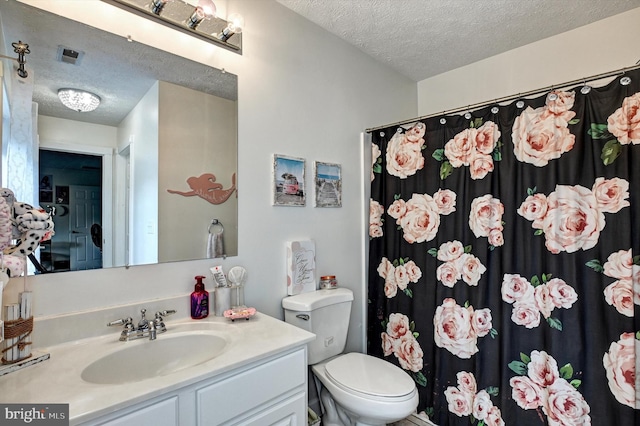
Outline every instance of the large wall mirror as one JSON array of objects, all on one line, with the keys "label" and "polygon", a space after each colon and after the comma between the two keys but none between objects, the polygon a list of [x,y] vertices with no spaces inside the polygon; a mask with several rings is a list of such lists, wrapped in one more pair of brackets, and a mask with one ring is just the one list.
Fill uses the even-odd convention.
[{"label": "large wall mirror", "polygon": [[[12,76],[15,63],[3,59],[6,98],[3,122],[10,124],[14,97],[32,91],[32,100],[38,111],[32,122],[40,145],[34,151],[36,204],[48,209],[55,209],[55,237],[41,246],[38,258],[44,273],[189,260],[238,255],[237,149],[237,76],[86,25],[12,0],[0,2],[0,22],[6,55],[14,56],[11,43],[20,40],[30,45],[27,60],[28,79]],[[57,92],[64,88],[81,89],[100,97],[99,107],[89,112],[80,112],[64,106]],[[3,168],[3,176],[10,175],[16,162],[5,159],[12,132],[3,126]],[[3,187],[12,185],[3,177]]]}]

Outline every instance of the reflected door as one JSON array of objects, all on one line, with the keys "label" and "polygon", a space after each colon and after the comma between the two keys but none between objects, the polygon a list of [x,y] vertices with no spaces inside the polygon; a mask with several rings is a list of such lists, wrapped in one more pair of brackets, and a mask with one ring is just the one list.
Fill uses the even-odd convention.
[{"label": "reflected door", "polygon": [[70,197],[70,219],[71,223],[69,236],[70,240],[70,270],[76,270],[97,269],[102,267],[102,255],[101,248],[102,244],[101,225],[102,221],[101,214],[101,188],[96,186],[77,186],[73,185],[69,187]]}]

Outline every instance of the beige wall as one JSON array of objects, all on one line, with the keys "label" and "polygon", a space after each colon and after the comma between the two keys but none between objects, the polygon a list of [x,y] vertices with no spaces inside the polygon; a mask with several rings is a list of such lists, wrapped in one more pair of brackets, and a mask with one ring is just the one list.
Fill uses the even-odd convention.
[{"label": "beige wall", "polygon": [[159,178],[158,209],[159,261],[205,258],[209,224],[214,219],[218,219],[224,227],[225,252],[237,256],[237,212],[238,200],[235,193],[224,203],[215,205],[197,196],[184,196],[167,193],[168,189],[187,192],[191,189],[186,182],[188,178],[208,173],[214,174],[217,182],[225,189],[232,187],[232,176],[237,170],[237,102],[228,100],[161,81],[159,100]]},{"label": "beige wall", "polygon": [[640,7],[632,10],[579,28],[574,30],[515,49],[422,81],[418,82],[418,112],[420,116],[452,109],[552,86],[606,72],[632,66],[640,59]]}]

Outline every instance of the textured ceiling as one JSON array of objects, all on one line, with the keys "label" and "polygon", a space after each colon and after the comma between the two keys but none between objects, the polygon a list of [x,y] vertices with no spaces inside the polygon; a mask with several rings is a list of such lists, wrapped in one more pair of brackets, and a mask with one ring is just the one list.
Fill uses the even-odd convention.
[{"label": "textured ceiling", "polygon": [[[31,70],[34,81],[34,101],[38,103],[39,113],[43,115],[112,126],[117,126],[156,81],[161,80],[231,100],[237,100],[237,76],[136,42],[128,42],[125,38],[13,1],[0,1],[0,17],[6,43],[5,50],[13,55],[11,43],[20,40],[29,44],[30,54],[26,55],[27,69]],[[83,89],[99,95],[103,101],[97,110],[87,113],[81,113],[68,109],[62,105],[57,96],[58,89],[65,87]],[[56,60],[60,45],[84,53],[78,66]]]},{"label": "textured ceiling", "polygon": [[539,40],[544,39],[640,6],[640,0],[275,0],[283,5],[350,43],[374,58],[412,79],[418,81]]}]

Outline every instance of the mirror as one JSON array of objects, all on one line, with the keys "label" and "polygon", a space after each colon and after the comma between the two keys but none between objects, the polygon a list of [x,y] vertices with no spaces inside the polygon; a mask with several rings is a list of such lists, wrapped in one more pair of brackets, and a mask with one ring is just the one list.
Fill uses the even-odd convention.
[{"label": "mirror", "polygon": [[[237,76],[15,1],[0,2],[0,16],[6,55],[12,55],[11,42],[21,40],[29,44],[30,54],[26,56],[29,84],[33,84],[33,100],[38,107],[37,126],[41,155],[38,192],[40,206],[55,210],[56,236],[40,248],[40,259],[47,272],[52,272],[168,262],[237,255]],[[100,96],[100,105],[93,112],[79,112],[63,106],[58,97],[60,88],[82,89]],[[14,67],[14,62],[3,60],[5,80]],[[54,155],[58,160],[50,160],[53,151],[72,155]]]}]

